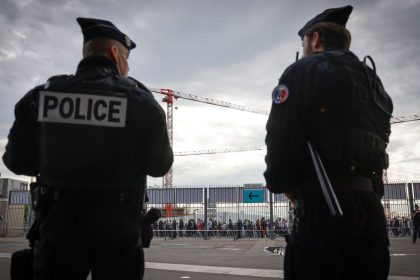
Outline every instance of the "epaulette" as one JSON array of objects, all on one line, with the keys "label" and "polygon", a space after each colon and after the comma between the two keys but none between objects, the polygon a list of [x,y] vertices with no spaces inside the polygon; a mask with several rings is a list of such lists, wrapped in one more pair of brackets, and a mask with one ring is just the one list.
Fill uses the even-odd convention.
[{"label": "epaulette", "polygon": [[141,83],[135,79],[131,77],[117,76],[116,75],[117,81],[117,85],[118,87],[129,88],[136,88],[142,91],[145,91],[149,92],[149,90]]},{"label": "epaulette", "polygon": [[115,75],[116,80],[117,84],[117,86],[126,87],[130,88],[133,87],[138,87],[137,84],[127,77],[119,75]]},{"label": "epaulette", "polygon": [[126,78],[132,81],[132,82],[136,84],[137,87],[148,92],[150,92],[150,90],[140,82],[134,78],[129,76],[129,77]]}]

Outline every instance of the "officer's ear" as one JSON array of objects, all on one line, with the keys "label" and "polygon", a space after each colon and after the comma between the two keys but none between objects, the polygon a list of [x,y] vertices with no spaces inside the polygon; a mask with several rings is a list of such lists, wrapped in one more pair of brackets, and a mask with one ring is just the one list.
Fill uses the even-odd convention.
[{"label": "officer's ear", "polygon": [[321,36],[319,32],[315,31],[312,36],[311,39],[311,46],[313,50],[318,51],[322,49],[323,49],[323,45],[321,40]]},{"label": "officer's ear", "polygon": [[118,49],[116,45],[111,45],[110,50],[110,55],[113,62],[118,65],[119,61],[119,56]]},{"label": "officer's ear", "polygon": [[120,60],[118,47],[115,45],[111,45],[110,52],[111,59],[115,64],[116,68],[118,69],[118,73],[121,75],[126,75],[122,73],[120,69]]}]

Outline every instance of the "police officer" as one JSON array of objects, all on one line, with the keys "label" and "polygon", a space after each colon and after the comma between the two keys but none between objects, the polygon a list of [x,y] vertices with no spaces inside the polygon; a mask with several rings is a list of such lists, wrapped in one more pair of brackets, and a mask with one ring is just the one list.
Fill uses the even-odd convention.
[{"label": "police officer", "polygon": [[[351,36],[345,26],[352,9],[351,5],[327,10],[312,19],[298,32],[303,44],[303,57],[285,70],[272,94],[272,107],[267,126],[266,144],[267,148],[265,177],[268,189],[275,193],[284,193],[298,205],[293,229],[287,246],[285,260],[285,279],[386,279],[389,268],[389,243],[386,231],[384,213],[380,200],[383,194],[382,171],[388,167],[388,157],[385,151],[390,136],[390,119],[393,105],[373,67],[369,67],[349,51]],[[343,216],[335,218],[331,216],[312,163],[307,143],[309,140],[319,154],[341,206]]]},{"label": "police officer", "polygon": [[416,203],[415,208],[412,214],[413,233],[413,244],[417,243],[416,242],[417,237],[419,233],[420,223],[420,212],[419,207]]},{"label": "police officer", "polygon": [[10,131],[9,140],[2,160],[13,173],[37,177],[37,183],[31,186],[33,204],[37,214],[37,222],[29,237],[34,246],[34,269],[35,279],[85,279],[90,271],[93,279],[142,279],[144,271],[144,259],[142,247],[150,241],[140,239],[145,230],[150,230],[151,217],[140,223],[140,212],[143,207],[146,187],[146,176],[163,176],[170,168],[173,162],[173,153],[169,143],[164,112],[146,87],[134,79],[127,77],[129,52],[137,45],[108,20],[77,18],[84,37],[83,54],[75,75],[52,76],[46,83],[31,90],[15,106],[15,121]]}]

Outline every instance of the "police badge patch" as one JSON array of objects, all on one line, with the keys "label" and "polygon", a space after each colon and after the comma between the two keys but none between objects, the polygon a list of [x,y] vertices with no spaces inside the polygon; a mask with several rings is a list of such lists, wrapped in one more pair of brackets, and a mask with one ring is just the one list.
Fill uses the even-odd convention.
[{"label": "police badge patch", "polygon": [[89,95],[87,94],[40,91],[39,94],[38,121],[41,122],[62,123],[82,125],[86,125],[110,127],[125,127],[127,111],[127,98],[112,96]]},{"label": "police badge patch", "polygon": [[127,46],[129,49],[131,46],[131,39],[127,36],[125,36],[126,47]]},{"label": "police badge patch", "polygon": [[280,84],[273,90],[272,97],[273,101],[275,104],[279,104],[284,103],[287,99],[289,95],[289,91],[286,85]]}]

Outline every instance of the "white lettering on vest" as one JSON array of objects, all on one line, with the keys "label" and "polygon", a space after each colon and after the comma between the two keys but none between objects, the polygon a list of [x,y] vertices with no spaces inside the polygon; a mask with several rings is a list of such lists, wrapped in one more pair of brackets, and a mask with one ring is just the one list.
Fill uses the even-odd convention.
[{"label": "white lettering on vest", "polygon": [[41,122],[51,122],[75,124],[114,127],[125,127],[126,116],[127,112],[127,98],[73,93],[67,93],[44,91],[40,91],[39,98],[38,121]]}]

